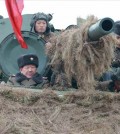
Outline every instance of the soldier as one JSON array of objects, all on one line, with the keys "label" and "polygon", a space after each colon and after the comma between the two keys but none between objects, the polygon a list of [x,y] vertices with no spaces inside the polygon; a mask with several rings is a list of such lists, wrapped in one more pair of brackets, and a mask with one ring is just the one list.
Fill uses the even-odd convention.
[{"label": "soldier", "polygon": [[112,67],[116,67],[114,68],[120,67],[120,21],[116,21],[115,23],[114,34],[115,32],[116,42],[115,55],[115,56],[112,63]]},{"label": "soldier", "polygon": [[45,53],[46,51],[46,54],[49,58],[48,63],[48,67],[47,65],[46,70],[44,76],[48,77],[49,82],[51,79],[52,72],[51,67],[49,64],[51,59],[50,57],[52,57],[49,55],[53,55],[51,54],[53,50],[54,51],[56,41],[56,37],[54,33],[52,32],[51,31],[51,27],[49,22],[52,18],[52,15],[51,14],[47,14],[38,12],[39,13],[34,14],[31,20],[30,27],[31,25],[31,31],[32,31],[38,34],[38,37],[44,39],[46,42],[45,47],[46,45]]},{"label": "soldier", "polygon": [[34,14],[31,20],[30,27],[31,25],[31,31],[32,31],[38,34],[39,36],[39,37],[43,38],[46,42],[46,49],[50,49],[51,45],[52,45],[54,44],[56,40],[55,35],[52,31],[51,33],[51,26],[49,22],[52,18],[52,15],[51,14],[47,14],[38,12],[39,13]]},{"label": "soldier", "polygon": [[107,91],[116,92],[120,92],[120,68],[117,68],[116,74],[115,72],[111,77],[111,80],[100,82],[98,84],[96,88],[97,89],[103,91]]},{"label": "soldier", "polygon": [[120,67],[120,21],[116,21],[115,24],[113,33],[114,31],[115,35],[115,45],[116,45],[114,49],[114,57],[111,64],[111,69],[107,71],[104,73],[103,74],[101,78],[100,77],[100,81],[106,81],[111,80],[111,75],[112,77],[113,73],[115,73],[118,67]]},{"label": "soldier", "polygon": [[38,57],[34,54],[25,54],[27,55],[23,55],[19,57],[17,61],[18,63],[18,65],[20,72],[15,75],[16,76],[11,76],[8,81],[7,84],[10,85],[18,86],[29,87],[37,87],[35,86],[39,87],[39,86],[41,87],[45,82],[46,84],[47,80],[43,80],[45,79],[37,72],[37,70],[39,63]]}]

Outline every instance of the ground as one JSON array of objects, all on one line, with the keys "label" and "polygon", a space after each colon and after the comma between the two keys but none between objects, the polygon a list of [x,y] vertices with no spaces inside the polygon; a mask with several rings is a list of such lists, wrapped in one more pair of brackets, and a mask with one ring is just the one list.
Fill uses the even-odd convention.
[{"label": "ground", "polygon": [[80,91],[69,92],[64,95],[60,95],[49,88],[50,89],[43,89],[43,91],[39,90],[35,90],[22,88],[23,89],[17,88],[13,88],[5,86],[1,86],[0,89],[0,134],[120,134],[120,94],[118,93],[103,92],[97,91],[92,91],[88,92]]}]

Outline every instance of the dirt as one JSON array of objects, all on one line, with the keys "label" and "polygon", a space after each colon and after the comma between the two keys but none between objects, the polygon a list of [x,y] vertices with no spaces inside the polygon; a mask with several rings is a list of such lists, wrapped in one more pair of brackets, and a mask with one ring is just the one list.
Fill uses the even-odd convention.
[{"label": "dirt", "polygon": [[40,90],[20,88],[12,88],[4,86],[0,86],[0,134],[120,134],[120,94],[118,93],[103,92],[99,91],[87,92],[82,91],[82,90],[64,93],[64,95],[60,95],[51,89],[52,88]]}]

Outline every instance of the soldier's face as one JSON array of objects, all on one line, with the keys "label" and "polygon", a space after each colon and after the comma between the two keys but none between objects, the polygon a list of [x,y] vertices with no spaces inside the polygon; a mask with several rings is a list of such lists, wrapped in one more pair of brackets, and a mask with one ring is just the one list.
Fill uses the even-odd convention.
[{"label": "soldier's face", "polygon": [[36,20],[35,26],[35,30],[39,33],[44,33],[46,31],[47,25],[46,21],[44,20],[38,20],[37,22]]},{"label": "soldier's face", "polygon": [[36,66],[32,65],[25,65],[24,67],[20,68],[20,72],[28,78],[32,78],[33,76],[37,71],[37,70]]}]

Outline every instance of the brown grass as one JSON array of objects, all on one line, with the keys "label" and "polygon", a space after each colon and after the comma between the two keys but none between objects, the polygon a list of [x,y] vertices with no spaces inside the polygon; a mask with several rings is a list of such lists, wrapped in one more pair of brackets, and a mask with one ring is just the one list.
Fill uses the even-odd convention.
[{"label": "brown grass", "polygon": [[[99,134],[119,134],[120,130],[120,94],[114,93],[96,91],[92,92],[86,92],[88,93],[82,91],[66,93],[63,97],[59,97],[56,92],[49,89],[44,89],[42,92],[38,90],[29,89],[21,88],[13,88],[1,86],[0,89],[0,134],[57,134],[94,134],[98,133]],[[22,101],[25,99],[27,101]]]}]

